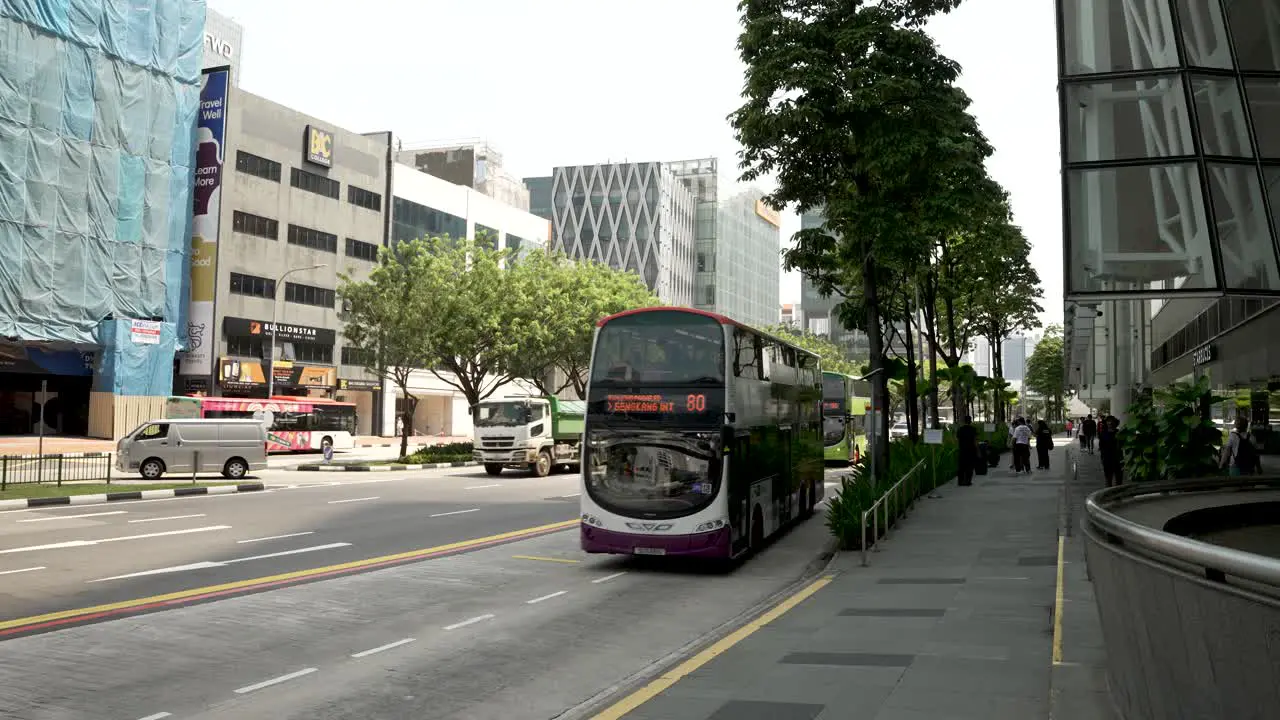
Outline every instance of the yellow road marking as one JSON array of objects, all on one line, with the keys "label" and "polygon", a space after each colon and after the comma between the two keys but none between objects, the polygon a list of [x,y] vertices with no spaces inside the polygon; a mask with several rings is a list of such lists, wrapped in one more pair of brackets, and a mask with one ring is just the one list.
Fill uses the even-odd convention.
[{"label": "yellow road marking", "polygon": [[580,563],[581,560],[556,558],[539,556],[521,555],[514,555],[513,558],[525,560],[572,564]]},{"label": "yellow road marking", "polygon": [[65,619],[111,612],[160,603],[169,603],[200,596],[231,591],[266,584],[299,579],[386,563],[497,542],[535,533],[566,529],[577,525],[581,521],[575,519],[422,549],[333,565],[226,583],[142,598],[9,620],[0,622],[0,631],[22,626],[40,624]]},{"label": "yellow road marking", "polygon": [[1065,602],[1064,593],[1064,553],[1065,539],[1062,535],[1058,537],[1057,573],[1056,584],[1054,618],[1052,645],[1052,663],[1061,664],[1063,660],[1062,638],[1063,614]]},{"label": "yellow road marking", "polygon": [[783,615],[830,583],[834,576],[830,575],[820,578],[786,599],[761,616],[746,624],[672,669],[666,673],[595,716],[593,720],[618,720],[670,687],[686,676],[725,652],[760,629]]}]

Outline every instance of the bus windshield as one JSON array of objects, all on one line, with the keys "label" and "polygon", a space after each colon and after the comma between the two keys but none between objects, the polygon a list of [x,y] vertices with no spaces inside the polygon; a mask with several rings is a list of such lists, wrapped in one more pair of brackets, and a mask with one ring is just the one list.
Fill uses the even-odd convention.
[{"label": "bus windshield", "polygon": [[593,429],[588,434],[585,460],[588,468],[586,489],[591,498],[605,510],[627,517],[654,519],[675,518],[695,513],[710,504],[719,488],[720,441],[718,433],[685,433],[662,431],[632,431],[621,433]]},{"label": "bus windshield", "polygon": [[844,376],[824,373],[822,381],[823,385],[823,415],[828,416],[839,416],[845,414],[848,393],[846,387],[846,380]]},{"label": "bus windshield", "polygon": [[598,332],[592,364],[591,384],[597,386],[655,386],[724,385],[725,352],[724,329],[718,320],[702,315],[677,311],[651,311],[622,316],[606,323]]}]

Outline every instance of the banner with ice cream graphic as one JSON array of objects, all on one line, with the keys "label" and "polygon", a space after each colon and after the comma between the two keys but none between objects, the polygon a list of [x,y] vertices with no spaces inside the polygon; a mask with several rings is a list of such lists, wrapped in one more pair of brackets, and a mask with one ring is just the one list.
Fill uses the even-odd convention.
[{"label": "banner with ice cream graphic", "polygon": [[190,307],[186,332],[186,352],[181,364],[181,375],[211,376],[214,370],[215,342],[214,303],[217,273],[217,246],[219,234],[221,203],[221,183],[224,164],[228,91],[230,83],[230,69],[218,69],[204,72],[197,129],[197,147],[195,171],[194,206],[191,245],[191,284]]}]

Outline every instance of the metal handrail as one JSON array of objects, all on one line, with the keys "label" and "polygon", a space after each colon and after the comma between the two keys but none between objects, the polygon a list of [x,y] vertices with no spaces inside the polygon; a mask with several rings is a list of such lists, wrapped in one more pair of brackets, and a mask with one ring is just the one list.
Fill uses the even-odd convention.
[{"label": "metal handrail", "polygon": [[868,508],[861,513],[861,544],[862,566],[868,566],[867,519],[871,516],[875,538],[871,547],[877,551],[880,538],[878,508],[883,508],[886,531],[889,523],[889,503],[890,499],[896,500],[896,510],[901,512],[904,517],[908,509],[913,505],[918,493],[910,491],[907,507],[903,508],[901,497],[905,483],[913,481],[912,489],[918,489],[914,482],[918,472],[925,462],[922,458],[917,464],[892,486],[888,489]]},{"label": "metal handrail", "polygon": [[1087,520],[1107,535],[1120,539],[1125,545],[1187,564],[1280,589],[1280,559],[1246,552],[1196,540],[1139,524],[1110,512],[1106,507],[1145,496],[1211,491],[1280,490],[1280,476],[1247,476],[1232,478],[1214,478],[1132,483],[1096,491],[1086,499]]}]

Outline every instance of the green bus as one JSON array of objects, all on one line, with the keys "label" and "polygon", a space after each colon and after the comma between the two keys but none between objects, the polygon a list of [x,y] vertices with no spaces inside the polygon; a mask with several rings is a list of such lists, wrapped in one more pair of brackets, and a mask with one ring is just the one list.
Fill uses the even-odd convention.
[{"label": "green bus", "polygon": [[869,398],[860,395],[866,391],[866,383],[846,374],[823,371],[823,417],[824,455],[826,461],[846,465],[861,455],[865,450],[867,441],[865,427],[870,404]]}]

